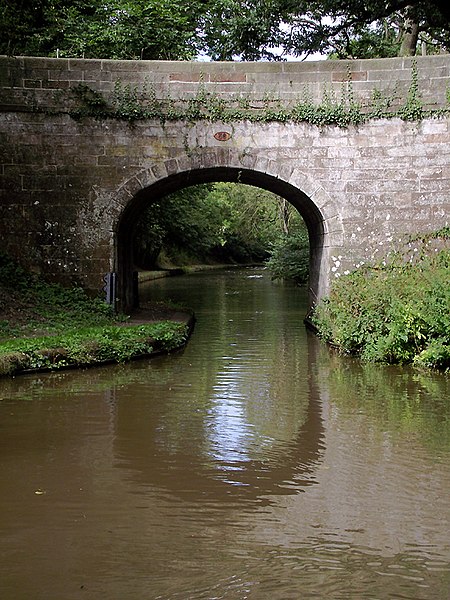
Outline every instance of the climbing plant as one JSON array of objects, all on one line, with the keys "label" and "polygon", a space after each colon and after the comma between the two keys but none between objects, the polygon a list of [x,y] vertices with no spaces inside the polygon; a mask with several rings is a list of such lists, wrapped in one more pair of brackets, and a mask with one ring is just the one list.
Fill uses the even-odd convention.
[{"label": "climbing plant", "polygon": [[411,71],[411,81],[406,98],[401,98],[396,87],[388,94],[374,88],[371,98],[365,102],[355,99],[350,69],[339,94],[324,85],[321,101],[316,103],[312,100],[307,87],[295,102],[287,104],[274,94],[267,94],[259,101],[251,100],[247,97],[232,97],[226,99],[208,90],[203,82],[199,83],[195,95],[187,99],[157,98],[154,87],[146,80],[141,88],[116,81],[113,92],[107,96],[85,84],[81,84],[71,89],[66,97],[59,93],[57,105],[71,108],[53,108],[51,113],[65,113],[77,119],[85,117],[118,119],[132,123],[148,119],[157,119],[164,123],[170,121],[194,122],[202,120],[228,123],[245,120],[252,122],[284,122],[306,123],[320,127],[335,126],[343,128],[360,125],[374,119],[389,118],[400,118],[406,121],[419,121],[424,118],[441,116],[450,113],[450,93],[447,93],[447,103],[445,107],[425,110],[421,97],[417,66],[413,59]]}]

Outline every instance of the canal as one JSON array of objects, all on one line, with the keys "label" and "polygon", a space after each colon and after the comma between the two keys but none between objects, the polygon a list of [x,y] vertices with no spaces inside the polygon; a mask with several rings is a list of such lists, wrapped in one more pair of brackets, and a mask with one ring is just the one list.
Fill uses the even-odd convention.
[{"label": "canal", "polygon": [[0,380],[0,597],[4,600],[140,599],[159,600],[214,600],[393,599],[448,600],[450,587],[450,380],[445,375],[424,373],[405,368],[364,365],[331,352],[302,325],[307,303],[305,289],[273,283],[263,269],[238,269],[156,280],[142,287],[143,298],[174,300],[193,307],[199,321],[185,350],[166,357],[101,368],[20,377]]}]

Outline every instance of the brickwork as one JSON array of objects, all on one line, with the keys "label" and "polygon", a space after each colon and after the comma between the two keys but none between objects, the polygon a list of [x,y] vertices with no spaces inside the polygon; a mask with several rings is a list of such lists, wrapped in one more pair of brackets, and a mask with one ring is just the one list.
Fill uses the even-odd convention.
[{"label": "brickwork", "polygon": [[[261,100],[271,95],[289,103],[303,97],[306,93],[316,102],[320,102],[326,89],[339,95],[350,77],[355,98],[368,100],[375,90],[403,98],[407,95],[411,80],[412,58],[373,59],[367,60],[272,63],[223,63],[156,61],[125,61],[37,58],[24,57],[14,58],[0,57],[0,109],[5,110],[30,110],[31,106],[52,107],[57,103],[58,90],[66,90],[80,84],[85,84],[100,92],[107,94],[112,91],[116,82],[142,90],[144,86],[151,85],[158,99],[174,98],[186,98],[196,94],[200,81],[206,90],[229,98],[244,97],[254,100]],[[422,99],[426,107],[446,106],[450,72],[450,55],[445,55],[415,57]]]},{"label": "brickwork", "polygon": [[[163,86],[175,98],[194,91],[200,80],[225,96],[245,90],[259,98],[275,86],[278,93],[288,99],[309,82],[318,91],[325,82],[338,88],[347,77],[347,66],[351,66],[355,92],[366,93],[368,83],[388,87],[401,80],[409,88],[411,59],[310,63],[190,63],[68,60],[39,58],[4,58],[0,60],[1,87],[0,108],[0,230],[3,246],[28,266],[54,280],[77,283],[92,290],[100,290],[104,273],[118,270],[121,292],[128,292],[132,266],[129,251],[133,223],[146,204],[185,185],[216,180],[240,181],[262,187],[284,196],[298,208],[308,225],[312,244],[312,298],[325,294],[331,281],[366,262],[382,257],[406,233],[434,230],[450,222],[450,118],[442,117],[415,123],[395,119],[379,120],[346,129],[289,123],[168,122],[163,125],[157,120],[145,120],[130,124],[112,119],[75,119],[67,115],[30,111],[30,103],[50,107],[57,91],[82,82],[105,92],[112,89],[116,80],[142,85],[145,78]],[[449,78],[450,56],[418,58],[419,79],[431,106],[444,106]]]}]

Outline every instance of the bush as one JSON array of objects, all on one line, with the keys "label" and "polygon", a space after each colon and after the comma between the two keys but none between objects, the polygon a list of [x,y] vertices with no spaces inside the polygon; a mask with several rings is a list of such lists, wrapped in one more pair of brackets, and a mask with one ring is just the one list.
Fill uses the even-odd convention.
[{"label": "bush", "polygon": [[312,317],[321,337],[345,352],[361,356],[365,360],[378,362],[403,364],[407,363],[444,369],[449,367],[450,313],[450,289],[449,282],[450,251],[445,249],[430,255],[424,253],[412,264],[398,260],[389,265],[378,265],[361,269],[334,282],[329,298],[320,303]]},{"label": "bush", "polygon": [[26,289],[30,282],[31,276],[17,263],[7,254],[0,250],[0,284],[21,290]]},{"label": "bush", "polygon": [[112,324],[123,320],[123,315],[116,315],[111,307],[99,298],[91,299],[81,287],[66,288],[61,285],[47,282],[37,275],[25,272],[19,264],[0,250],[0,338],[14,337],[31,333],[36,334],[46,331],[58,331],[77,326],[100,325]]},{"label": "bush", "polygon": [[432,340],[427,347],[414,357],[414,364],[420,367],[446,369],[450,369],[450,342],[445,340],[442,338],[437,338],[439,339]]},{"label": "bush", "polygon": [[285,279],[294,281],[299,284],[307,283],[309,273],[309,244],[307,231],[302,230],[290,235],[286,234],[273,243],[271,249],[271,255],[269,259],[266,263],[271,273],[272,279]]}]

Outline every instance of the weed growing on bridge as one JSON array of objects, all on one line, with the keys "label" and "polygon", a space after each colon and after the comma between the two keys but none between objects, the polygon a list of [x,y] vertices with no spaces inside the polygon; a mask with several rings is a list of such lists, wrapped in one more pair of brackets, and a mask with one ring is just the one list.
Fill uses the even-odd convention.
[{"label": "weed growing on bridge", "polygon": [[[251,122],[284,122],[305,123],[319,127],[334,126],[345,128],[359,125],[374,119],[398,117],[406,121],[419,121],[424,118],[448,114],[450,107],[425,111],[420,95],[417,64],[413,60],[411,72],[411,81],[406,99],[399,98],[397,85],[389,95],[374,89],[370,99],[364,102],[355,99],[350,68],[346,79],[342,83],[341,92],[338,96],[331,87],[324,87],[321,103],[314,103],[305,87],[303,95],[294,102],[286,104],[274,93],[268,93],[260,100],[248,96],[240,97],[231,97],[227,100],[208,89],[204,82],[200,81],[196,93],[188,98],[174,99],[169,96],[158,100],[155,89],[145,81],[141,90],[128,84],[123,85],[121,81],[116,82],[112,93],[108,97],[84,84],[78,85],[69,92],[75,105],[72,109],[64,111],[74,118],[92,117],[99,119],[109,118],[127,121],[132,124],[137,121],[149,119],[159,119],[163,124],[167,121],[182,121],[193,123],[200,120],[230,122],[247,120]],[[450,105],[450,87],[446,98]]]},{"label": "weed growing on bridge", "polygon": [[111,99],[112,109],[112,115],[117,118],[131,122],[138,120],[154,118],[160,118],[164,111],[162,104],[156,97],[156,94],[153,86],[149,86],[146,80],[140,93],[136,87],[133,87],[128,84],[124,85],[119,79],[114,86],[114,91]]},{"label": "weed growing on bridge", "polygon": [[87,116],[102,118],[108,110],[108,105],[106,100],[101,93],[91,88],[85,84],[79,84],[71,89],[71,94],[77,103],[77,105],[70,113],[72,117],[78,119]]},{"label": "weed growing on bridge", "polygon": [[415,61],[413,61],[410,86],[408,92],[405,104],[398,110],[398,114],[404,121],[419,121],[424,117],[423,103],[421,102],[419,90],[417,65]]}]

